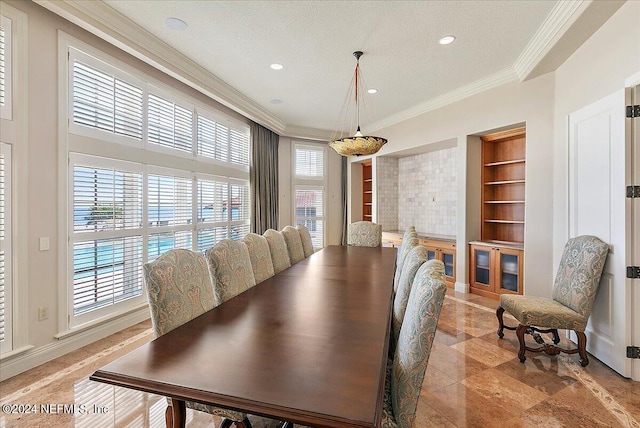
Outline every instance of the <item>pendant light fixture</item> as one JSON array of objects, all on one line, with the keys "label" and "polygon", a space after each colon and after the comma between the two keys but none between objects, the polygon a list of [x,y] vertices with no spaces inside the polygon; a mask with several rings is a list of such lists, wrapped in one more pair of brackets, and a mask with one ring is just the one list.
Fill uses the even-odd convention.
[{"label": "pendant light fixture", "polygon": [[361,96],[361,92],[359,86],[362,82],[359,64],[359,60],[363,53],[362,51],[357,51],[352,53],[356,59],[356,66],[352,83],[355,90],[356,118],[357,127],[354,135],[343,138],[341,134],[339,138],[333,139],[329,144],[337,153],[343,156],[353,156],[369,155],[377,153],[387,141],[386,139],[379,137],[362,135],[360,124],[360,106],[362,101]]}]

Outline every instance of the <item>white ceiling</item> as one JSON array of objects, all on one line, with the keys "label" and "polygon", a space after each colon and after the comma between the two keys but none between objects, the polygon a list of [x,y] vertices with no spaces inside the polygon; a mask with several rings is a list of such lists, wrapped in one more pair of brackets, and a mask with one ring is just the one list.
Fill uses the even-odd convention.
[{"label": "white ceiling", "polygon": [[[174,65],[187,83],[196,74],[199,89],[231,107],[281,134],[326,138],[343,123],[342,111],[355,65],[353,51],[362,49],[361,70],[366,87],[379,89],[376,95],[363,94],[366,111],[361,108],[363,131],[371,131],[512,80],[522,80],[548,70],[543,66],[545,59],[565,58],[586,38],[572,36],[573,44],[563,41],[563,53],[554,52],[553,48],[587,10],[590,2],[574,1],[323,1],[231,1],[109,0],[89,2],[68,0],[64,2],[38,1],[42,5],[97,33],[108,31],[117,39],[135,41],[153,53],[149,40],[158,40],[155,55]],[[189,24],[186,31],[173,31],[164,24],[167,17],[179,18]],[[458,38],[452,45],[438,45],[439,38],[451,34]],[[272,62],[285,65],[282,71],[270,70]]]}]

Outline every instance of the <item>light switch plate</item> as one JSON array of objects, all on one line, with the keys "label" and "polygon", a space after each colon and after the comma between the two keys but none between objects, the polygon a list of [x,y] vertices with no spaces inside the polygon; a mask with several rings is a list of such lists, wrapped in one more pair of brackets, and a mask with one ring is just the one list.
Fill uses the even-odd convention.
[{"label": "light switch plate", "polygon": [[39,250],[42,251],[46,251],[50,249],[50,241],[49,237],[41,237],[39,240]]}]

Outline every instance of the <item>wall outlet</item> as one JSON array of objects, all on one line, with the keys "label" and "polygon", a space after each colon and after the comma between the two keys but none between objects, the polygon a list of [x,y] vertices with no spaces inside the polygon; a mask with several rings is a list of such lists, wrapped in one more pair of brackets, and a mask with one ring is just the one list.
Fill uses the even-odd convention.
[{"label": "wall outlet", "polygon": [[48,307],[40,307],[42,308],[38,308],[38,321],[43,321],[48,319]]}]

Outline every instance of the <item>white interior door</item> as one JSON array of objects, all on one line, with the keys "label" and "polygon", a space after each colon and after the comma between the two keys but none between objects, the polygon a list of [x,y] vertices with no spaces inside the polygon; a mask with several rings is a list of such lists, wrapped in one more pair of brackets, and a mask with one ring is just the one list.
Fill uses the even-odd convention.
[{"label": "white interior door", "polygon": [[[632,218],[629,230],[627,236],[631,237],[629,260],[628,265],[640,266],[640,198],[627,199],[630,209]],[[631,153],[631,173],[632,179],[628,184],[640,185],[640,117],[632,119],[627,119],[628,131],[628,138],[630,139]],[[632,297],[631,295],[632,307],[636,309],[635,313],[631,313],[632,321],[632,343],[629,344],[640,348],[640,314],[637,312],[640,307],[640,279],[634,279],[631,287]],[[638,73],[637,78],[633,78],[631,84],[635,86],[628,90],[627,105],[640,105],[640,73]],[[640,360],[631,360],[631,378],[640,382]]]},{"label": "white interior door", "polygon": [[610,245],[610,251],[604,270],[594,306],[586,331],[588,352],[625,377],[630,377],[631,362],[626,357],[626,347],[630,342],[630,319],[631,315],[630,282],[626,278],[626,229],[631,220],[626,201],[626,184],[629,179],[631,158],[625,136],[625,91],[621,90],[574,113],[569,116],[569,237],[584,235],[595,235]]}]

